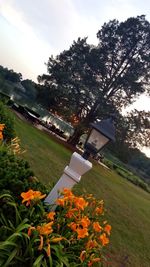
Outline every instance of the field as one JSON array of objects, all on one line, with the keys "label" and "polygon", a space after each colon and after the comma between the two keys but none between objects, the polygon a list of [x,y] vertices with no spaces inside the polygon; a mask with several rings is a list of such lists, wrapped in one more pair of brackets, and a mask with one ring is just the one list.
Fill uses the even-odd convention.
[{"label": "field", "polygon": [[[98,198],[103,199],[105,203],[107,218],[112,227],[111,241],[106,253],[109,260],[108,266],[113,267],[150,267],[150,194],[119,176],[118,174],[111,170],[107,170],[98,164],[94,164],[92,170],[87,173],[82,179],[79,185],[74,189],[81,194],[85,191],[92,193]],[[15,126],[17,135],[21,140],[22,147],[27,151],[21,156],[28,160],[35,174],[43,183],[51,185],[57,181],[61,175],[65,166],[67,165],[70,159],[71,152],[61,145],[51,140],[49,136],[30,125],[20,120],[14,114],[15,120]]]}]

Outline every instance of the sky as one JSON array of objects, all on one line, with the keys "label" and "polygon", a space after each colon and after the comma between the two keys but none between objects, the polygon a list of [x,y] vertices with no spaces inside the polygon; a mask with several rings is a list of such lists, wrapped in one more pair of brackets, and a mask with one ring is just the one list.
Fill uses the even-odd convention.
[{"label": "sky", "polygon": [[[62,51],[69,48],[73,41],[80,37],[88,37],[88,42],[92,44],[97,44],[96,34],[103,24],[112,19],[118,19],[119,21],[123,21],[130,17],[144,14],[150,22],[150,0],[84,0],[4,0],[0,0],[0,65],[10,68],[17,72],[21,72],[24,79],[28,78],[36,81],[37,76],[46,72],[46,63],[51,55],[56,55]],[[142,96],[132,107],[142,110],[143,109],[150,110],[150,99],[146,96]],[[150,157],[150,148],[148,151]]]}]

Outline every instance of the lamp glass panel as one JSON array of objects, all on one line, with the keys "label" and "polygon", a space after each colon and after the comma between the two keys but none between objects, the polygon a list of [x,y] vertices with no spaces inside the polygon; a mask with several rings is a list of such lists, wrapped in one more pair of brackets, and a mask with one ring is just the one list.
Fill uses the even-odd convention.
[{"label": "lamp glass panel", "polygon": [[98,151],[107,143],[109,142],[109,138],[108,138],[96,130],[94,129],[93,128],[90,134],[89,139],[88,138],[87,143],[89,143]]}]

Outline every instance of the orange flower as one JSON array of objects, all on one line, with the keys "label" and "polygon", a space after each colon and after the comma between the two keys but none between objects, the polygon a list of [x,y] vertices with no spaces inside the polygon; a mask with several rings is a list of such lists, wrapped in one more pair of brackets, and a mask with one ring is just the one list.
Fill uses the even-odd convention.
[{"label": "orange flower", "polygon": [[43,194],[39,191],[33,191],[34,193],[33,192],[34,198],[35,199],[42,199],[46,197],[46,194],[42,195]]},{"label": "orange flower", "polygon": [[22,203],[27,202],[26,205],[26,206],[30,205],[31,201],[31,200],[36,199],[41,199],[45,197],[46,195],[44,194],[43,196],[42,193],[39,191],[34,191],[31,189],[26,192],[21,193],[21,197],[23,198]]},{"label": "orange flower", "polygon": [[0,132],[0,140],[4,139],[3,138],[3,135],[1,131]]},{"label": "orange flower", "polygon": [[93,259],[88,263],[88,267],[92,266],[93,264],[100,261],[102,259],[99,258],[95,258]]},{"label": "orange flower", "polygon": [[50,223],[42,225],[43,226],[37,226],[37,229],[41,236],[42,235],[48,235],[52,233],[53,231],[52,226],[53,222],[50,222]]},{"label": "orange flower", "polygon": [[102,231],[102,227],[100,226],[99,222],[94,222],[93,225],[93,229],[97,232],[98,232]]},{"label": "orange flower", "polygon": [[47,248],[47,255],[49,258],[51,254],[50,243],[48,243]]},{"label": "orange flower", "polygon": [[76,231],[78,235],[77,237],[78,239],[83,238],[84,238],[89,235],[88,233],[88,229],[86,228],[81,229],[83,228],[77,228]]},{"label": "orange flower", "polygon": [[0,131],[4,131],[3,130],[5,126],[5,124],[0,124]]},{"label": "orange flower", "polygon": [[79,211],[78,210],[77,208],[72,208],[74,209],[70,209],[66,214],[66,217],[69,218],[76,217],[75,212]]},{"label": "orange flower", "polygon": [[47,215],[47,219],[54,220],[54,217],[56,213],[54,212],[49,212]]},{"label": "orange flower", "polygon": [[101,215],[103,212],[103,207],[101,206],[102,207],[97,207],[95,210],[96,215]]},{"label": "orange flower", "polygon": [[84,209],[88,204],[89,203],[85,201],[84,198],[80,197],[75,197],[74,202],[75,206],[79,209],[84,210]]},{"label": "orange flower", "polygon": [[86,251],[84,250],[80,253],[80,257],[79,257],[82,263],[86,258]]},{"label": "orange flower", "polygon": [[91,261],[88,262],[88,267],[91,267],[93,264],[93,262]]},{"label": "orange flower", "polygon": [[42,250],[43,246],[43,236],[40,235],[40,244],[38,248],[38,250]]},{"label": "orange flower", "polygon": [[104,246],[108,244],[109,243],[109,239],[107,238],[105,233],[102,234],[102,236],[101,234],[99,238],[102,243],[102,246]]},{"label": "orange flower", "polygon": [[74,195],[71,191],[70,189],[66,188],[63,189],[63,194],[67,197],[73,197]]},{"label": "orange flower", "polygon": [[98,246],[98,242],[97,244],[96,240],[89,240],[86,245],[87,250],[88,249],[92,249]]},{"label": "orange flower", "polygon": [[65,201],[65,199],[64,198],[60,198],[56,200],[56,203],[61,206],[64,207]]},{"label": "orange flower", "polygon": [[85,216],[81,219],[80,223],[82,226],[86,228],[87,227],[90,225],[90,221],[88,217],[86,216]]},{"label": "orange flower", "polygon": [[72,222],[69,224],[68,225],[71,229],[72,231],[76,231],[78,225],[76,223]]},{"label": "orange flower", "polygon": [[106,226],[105,224],[104,231],[109,235],[110,235],[111,227],[111,225],[107,224]]},{"label": "orange flower", "polygon": [[5,126],[5,124],[0,124],[0,140],[4,139],[3,138],[3,133],[2,132]]},{"label": "orange flower", "polygon": [[29,227],[28,232],[28,236],[30,237],[32,233],[32,230],[35,230],[35,227]]}]

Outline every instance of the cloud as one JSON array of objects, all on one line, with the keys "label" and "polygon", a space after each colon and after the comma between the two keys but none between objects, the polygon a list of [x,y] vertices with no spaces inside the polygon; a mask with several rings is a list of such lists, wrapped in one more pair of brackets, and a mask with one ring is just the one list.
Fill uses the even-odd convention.
[{"label": "cloud", "polygon": [[[14,1],[9,0],[1,2],[0,7],[0,12],[2,16],[5,20],[3,23],[4,29],[3,31],[1,31],[3,42],[0,44],[4,55],[2,55],[3,63],[5,54],[5,64],[6,66],[8,61],[8,66],[15,69],[16,71],[20,71],[18,65],[24,66],[25,72],[25,76],[31,78],[35,80],[35,77],[39,74],[46,71],[46,67],[44,66],[44,62],[47,62],[48,58],[50,54],[55,53],[55,49],[50,46],[46,41],[39,38],[38,37],[35,32],[34,27],[26,21],[25,13],[15,7]],[[11,50],[12,55],[9,54]],[[10,63],[11,58],[12,58],[12,62]],[[6,36],[5,30],[7,34]],[[6,20],[8,23],[7,25]]]}]

